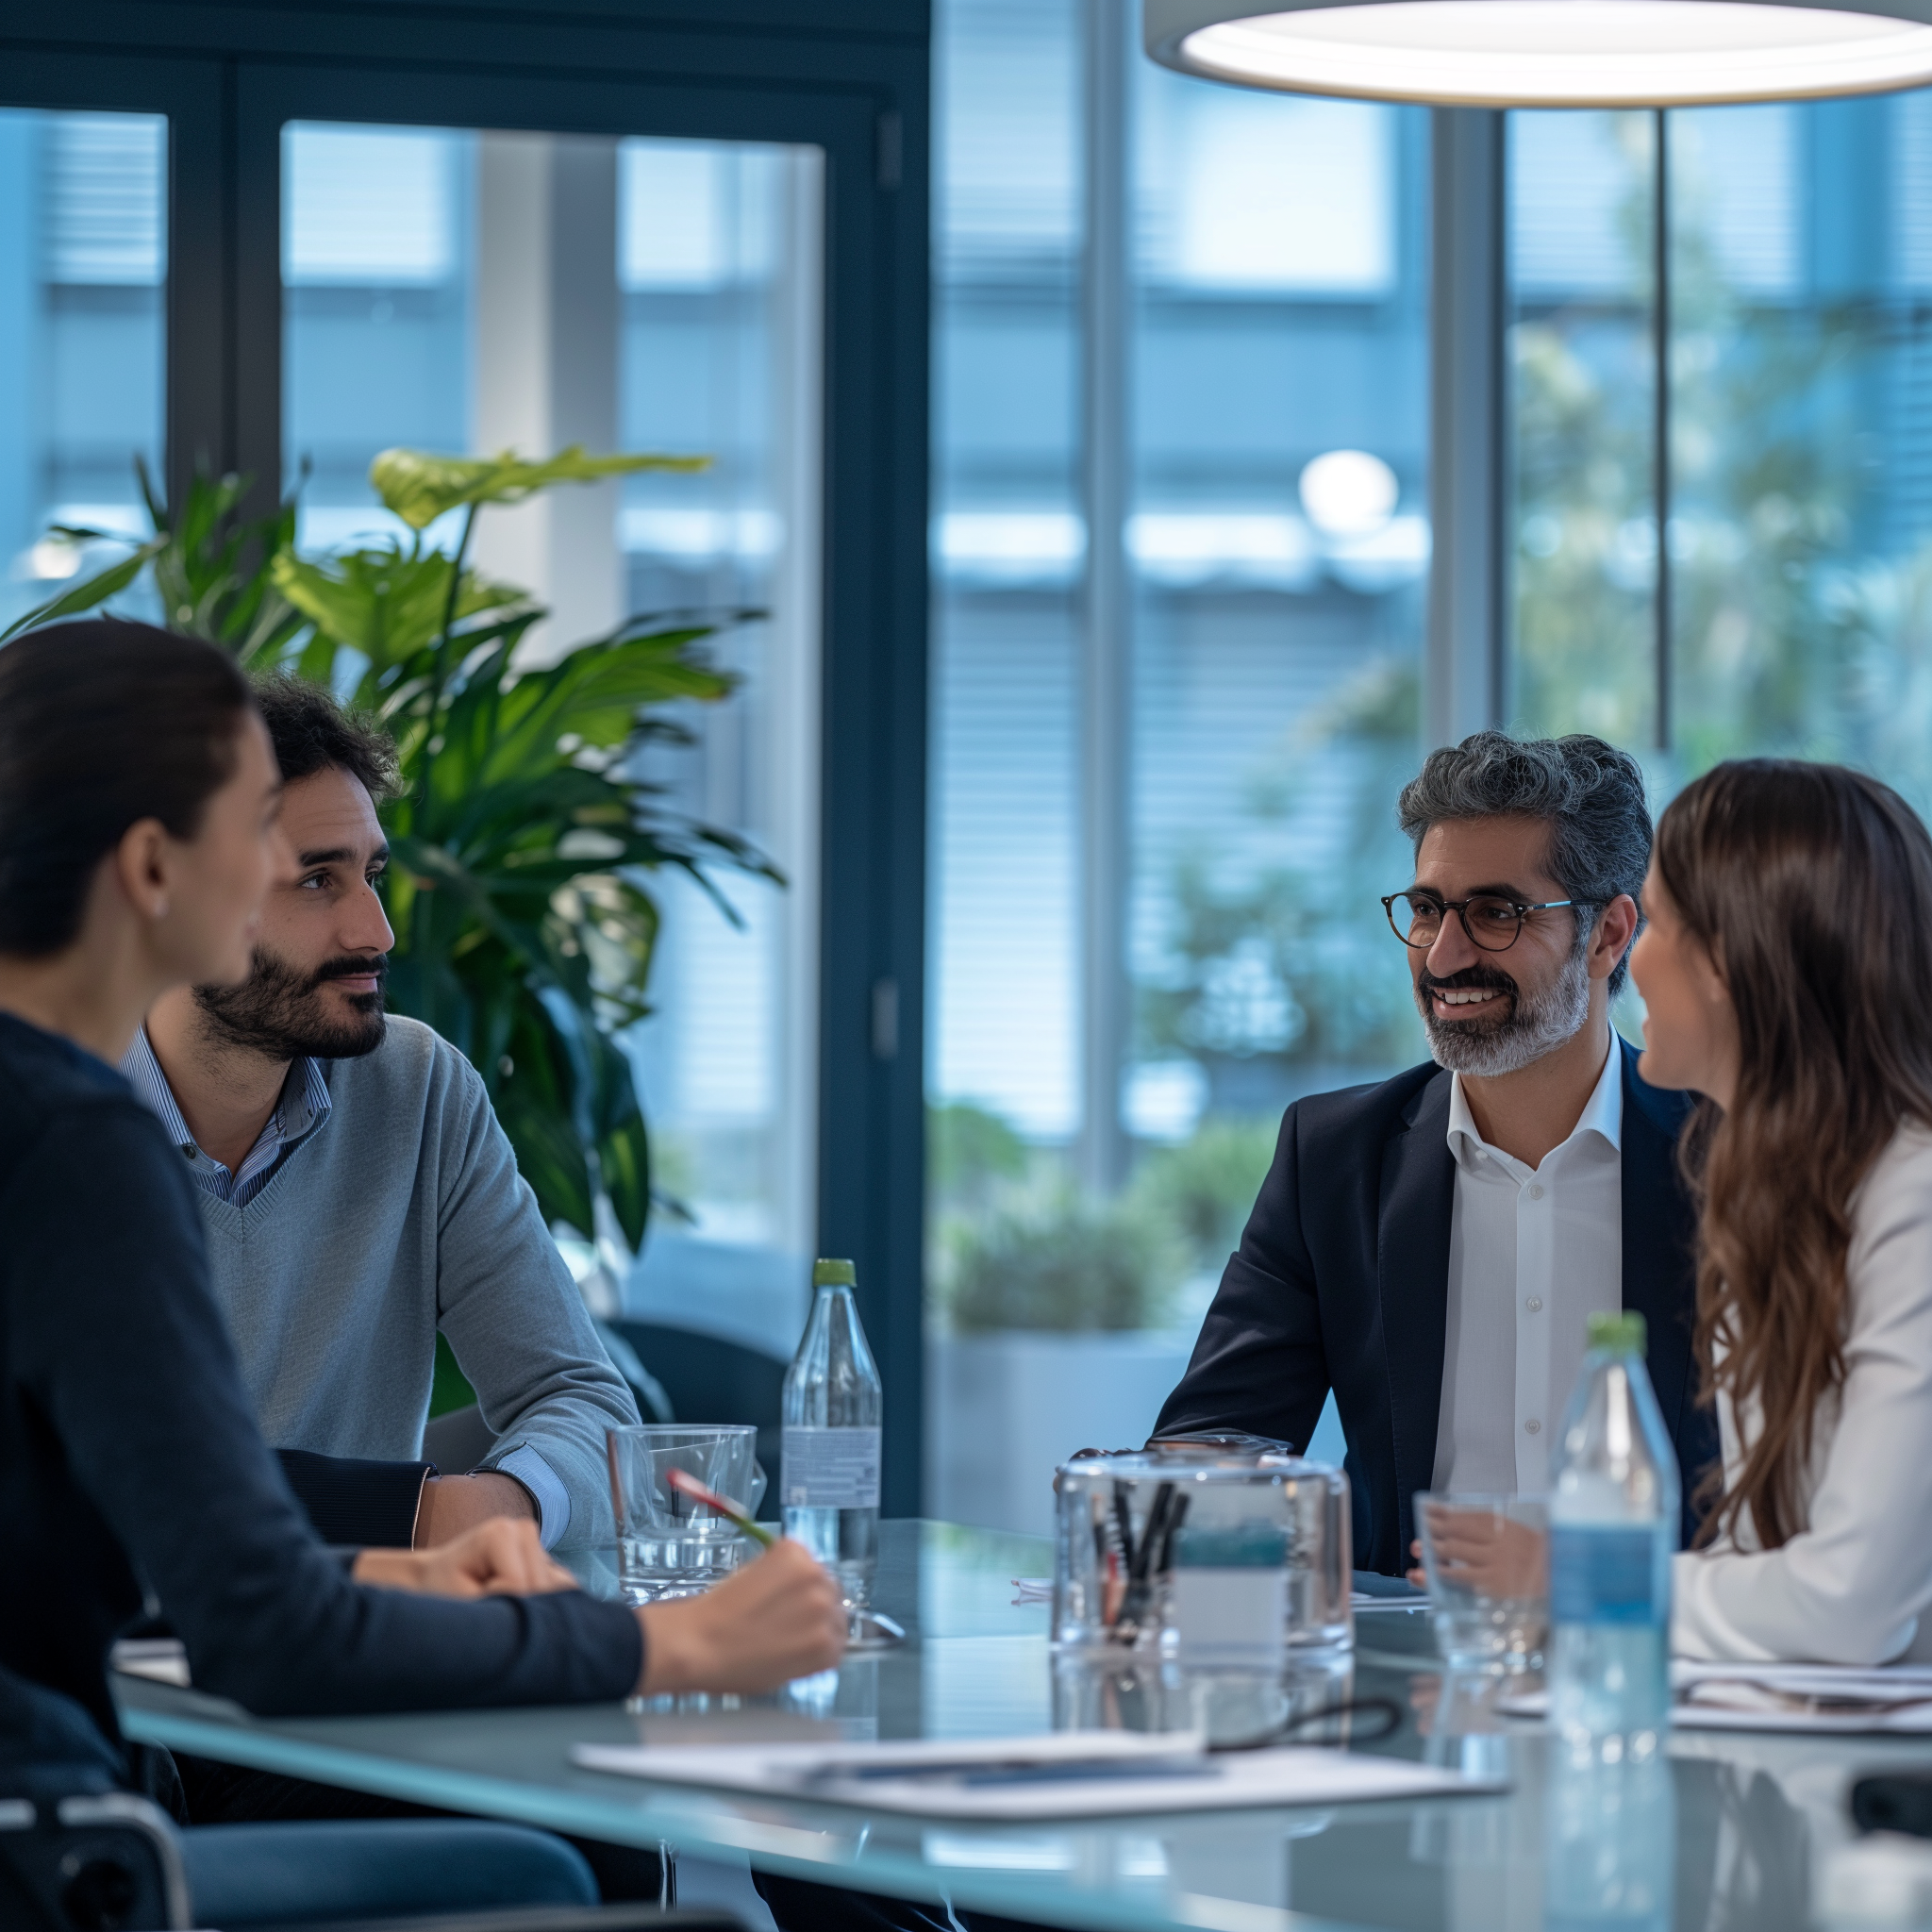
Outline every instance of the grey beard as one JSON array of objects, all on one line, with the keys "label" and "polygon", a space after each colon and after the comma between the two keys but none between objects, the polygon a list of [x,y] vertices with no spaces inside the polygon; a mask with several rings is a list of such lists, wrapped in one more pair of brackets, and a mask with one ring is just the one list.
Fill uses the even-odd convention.
[{"label": "grey beard", "polygon": [[1437,1022],[1419,988],[1418,996],[1434,1059],[1444,1068],[1466,1074],[1493,1077],[1516,1073],[1573,1039],[1588,1021],[1590,994],[1586,933],[1554,981],[1540,992],[1526,994],[1518,990],[1509,1017],[1495,1026],[1482,1030]]}]

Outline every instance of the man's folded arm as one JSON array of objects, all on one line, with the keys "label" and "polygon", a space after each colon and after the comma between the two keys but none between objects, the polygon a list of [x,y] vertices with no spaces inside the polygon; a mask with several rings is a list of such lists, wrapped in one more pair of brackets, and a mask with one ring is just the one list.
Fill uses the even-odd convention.
[{"label": "man's folded arm", "polygon": [[1284,1116],[1274,1159],[1235,1254],[1230,1257],[1184,1375],[1161,1409],[1155,1434],[1207,1430],[1239,1430],[1286,1441],[1305,1451],[1330,1389],[1314,1275],[1301,1224],[1296,1107]]}]

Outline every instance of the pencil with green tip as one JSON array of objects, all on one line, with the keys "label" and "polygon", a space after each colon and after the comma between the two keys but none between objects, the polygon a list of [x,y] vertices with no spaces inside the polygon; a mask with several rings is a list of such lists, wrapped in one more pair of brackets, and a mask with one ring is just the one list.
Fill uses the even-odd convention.
[{"label": "pencil with green tip", "polygon": [[665,1475],[669,1486],[724,1517],[766,1548],[772,1547],[776,1540],[770,1530],[751,1519],[741,1507],[710,1489],[681,1467],[672,1467]]}]

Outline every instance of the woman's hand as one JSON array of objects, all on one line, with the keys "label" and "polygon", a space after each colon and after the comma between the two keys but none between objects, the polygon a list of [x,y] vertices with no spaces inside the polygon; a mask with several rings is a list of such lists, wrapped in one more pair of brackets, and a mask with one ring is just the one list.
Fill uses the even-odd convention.
[{"label": "woman's hand", "polygon": [[[1429,1525],[1443,1583],[1491,1598],[1512,1600],[1532,1599],[1548,1594],[1548,1550],[1545,1533],[1529,1524],[1469,1510],[1438,1507],[1432,1511]],[[1421,1566],[1407,1573],[1409,1582],[1426,1588],[1427,1574]],[[1411,1546],[1412,1553],[1420,1558],[1423,1547],[1419,1539]]]},{"label": "woman's hand", "polygon": [[536,1524],[531,1521],[499,1517],[487,1520],[462,1535],[431,1550],[367,1549],[358,1554],[351,1573],[358,1581],[381,1587],[460,1598],[473,1598],[490,1594],[538,1594],[577,1588],[576,1579],[543,1551]]},{"label": "woman's hand", "polygon": [[637,1610],[645,1637],[645,1665],[638,1692],[648,1695],[692,1690],[759,1692],[838,1664],[846,1645],[847,1617],[837,1582],[798,1542],[784,1540],[703,1595],[649,1605]]}]

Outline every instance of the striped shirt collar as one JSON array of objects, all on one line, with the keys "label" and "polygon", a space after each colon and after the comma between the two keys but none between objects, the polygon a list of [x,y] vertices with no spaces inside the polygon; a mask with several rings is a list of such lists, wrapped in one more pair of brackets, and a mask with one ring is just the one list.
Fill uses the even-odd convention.
[{"label": "striped shirt collar", "polygon": [[307,1056],[292,1061],[279,1101],[253,1147],[235,1173],[199,1149],[161,1070],[143,1026],[139,1029],[120,1068],[139,1097],[157,1115],[172,1141],[189,1160],[193,1180],[212,1198],[239,1208],[247,1205],[274,1174],[283,1156],[325,1120],[333,1106],[322,1062]]}]

